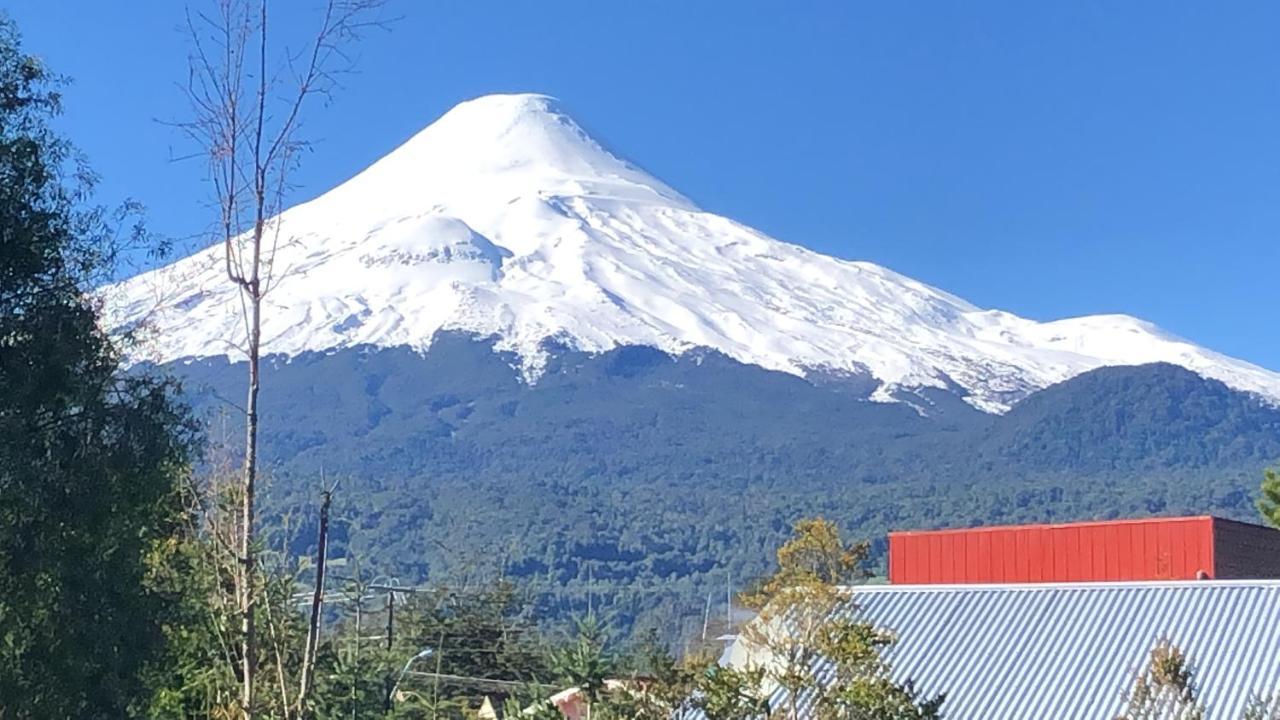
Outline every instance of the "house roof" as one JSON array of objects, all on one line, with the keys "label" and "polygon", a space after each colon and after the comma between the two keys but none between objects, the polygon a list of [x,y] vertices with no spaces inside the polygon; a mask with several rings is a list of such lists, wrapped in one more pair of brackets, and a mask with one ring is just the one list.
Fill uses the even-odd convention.
[{"label": "house roof", "polygon": [[[837,612],[854,615],[897,633],[898,641],[885,655],[897,680],[911,679],[924,695],[947,694],[942,710],[948,719],[1055,718],[1109,718],[1121,711],[1125,696],[1158,640],[1167,639],[1188,655],[1199,697],[1211,717],[1238,717],[1251,698],[1280,691],[1280,581],[1233,581],[1069,583],[998,585],[887,586],[854,588],[849,602]],[[780,690],[774,700],[784,700]]]}]

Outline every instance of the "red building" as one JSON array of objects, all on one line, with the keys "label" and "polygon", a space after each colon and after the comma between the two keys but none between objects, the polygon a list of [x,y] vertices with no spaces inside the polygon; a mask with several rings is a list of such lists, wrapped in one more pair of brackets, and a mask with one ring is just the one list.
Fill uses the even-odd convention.
[{"label": "red building", "polygon": [[889,579],[892,584],[946,584],[1191,580],[1199,578],[1238,579],[1280,578],[1280,530],[1208,516],[1189,517],[992,527],[945,530],[893,532],[889,534]]}]

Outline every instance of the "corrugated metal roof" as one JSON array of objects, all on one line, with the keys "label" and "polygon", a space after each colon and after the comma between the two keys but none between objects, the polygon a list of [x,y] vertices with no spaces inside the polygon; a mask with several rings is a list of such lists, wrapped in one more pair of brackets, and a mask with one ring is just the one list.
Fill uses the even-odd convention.
[{"label": "corrugated metal roof", "polygon": [[[1192,580],[1203,574],[1208,577],[1233,577],[1216,572],[1215,557],[1218,550],[1231,551],[1230,546],[1216,542],[1217,519],[1207,516],[1079,523],[899,532],[889,533],[889,577],[894,584],[1095,582]],[[1270,542],[1269,557],[1280,551],[1280,531],[1258,527],[1260,538]],[[1263,578],[1277,575],[1252,574],[1234,577]]]},{"label": "corrugated metal roof", "polygon": [[[1280,581],[1201,581],[1121,583],[856,587],[849,603],[840,610],[896,632],[899,640],[885,655],[897,680],[911,679],[926,696],[945,692],[944,716],[951,719],[1078,718],[1107,720],[1123,709],[1124,695],[1145,666],[1150,650],[1164,637],[1186,653],[1195,673],[1194,681],[1209,718],[1238,718],[1252,697],[1280,691]],[[780,707],[785,697],[779,690],[773,707]]]}]

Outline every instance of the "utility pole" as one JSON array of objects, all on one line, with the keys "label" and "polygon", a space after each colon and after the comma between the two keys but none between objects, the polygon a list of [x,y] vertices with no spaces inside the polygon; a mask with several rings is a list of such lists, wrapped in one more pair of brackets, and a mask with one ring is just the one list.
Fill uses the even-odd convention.
[{"label": "utility pole", "polygon": [[387,599],[387,605],[386,642],[386,649],[390,651],[393,647],[394,633],[395,592],[389,589]]},{"label": "utility pole", "polygon": [[727,570],[726,577],[726,634],[731,634],[732,630],[732,575],[731,570]]},{"label": "utility pole", "polygon": [[[324,590],[329,519],[333,488],[326,487],[322,494],[322,502],[320,511],[316,568],[307,639],[303,662],[303,668],[297,703],[297,712],[300,720],[304,720],[308,715],[307,705],[312,691]],[[324,482],[323,468],[321,471],[322,487]]]},{"label": "utility pole", "polygon": [[[386,647],[389,656],[393,647],[394,635],[395,594],[393,589],[388,589],[387,602]],[[392,678],[389,674],[384,681],[386,687],[384,709],[384,713],[388,714],[392,711],[394,686]]]},{"label": "utility pole", "polygon": [[437,661],[433,686],[433,698],[432,702],[433,714],[438,713],[439,703],[439,684],[442,667],[443,654],[444,650],[444,630],[442,627],[435,651]]},{"label": "utility pole", "polygon": [[709,591],[704,612],[704,620],[702,630],[702,641],[705,645],[707,638],[711,605],[712,599],[712,594]]},{"label": "utility pole", "polygon": [[[358,676],[360,665],[360,649],[362,622],[363,588],[357,585],[356,589],[355,612],[355,641],[353,653],[353,665],[357,670]],[[357,678],[353,675],[350,693],[350,704],[352,716],[352,720],[358,720],[357,711]]]}]

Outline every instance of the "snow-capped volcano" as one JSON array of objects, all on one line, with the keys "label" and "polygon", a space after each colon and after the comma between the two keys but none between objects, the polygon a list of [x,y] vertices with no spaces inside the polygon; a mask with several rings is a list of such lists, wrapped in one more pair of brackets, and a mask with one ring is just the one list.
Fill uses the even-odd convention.
[{"label": "snow-capped volcano", "polygon": [[[877,265],[833,258],[764,235],[730,219],[703,211],[675,190],[599,145],[548,96],[497,94],[462,103],[353,179],[281,215],[276,288],[269,297],[264,323],[265,352],[288,355],[362,345],[428,347],[437,330],[459,330],[497,338],[497,347],[519,353],[528,378],[537,378],[547,338],[588,351],[604,351],[620,345],[647,345],[675,354],[699,347],[710,347],[746,363],[803,376],[813,373],[869,373],[883,384],[875,397],[888,400],[896,388],[933,387],[961,388],[973,406],[1000,413],[1028,393],[1096,367],[1167,361],[1273,399],[1280,399],[1280,374],[1204,349],[1129,316],[1093,316],[1040,323],[973,304]],[[236,289],[225,278],[220,244],[106,289],[112,327],[150,327],[146,359],[161,361],[238,354],[244,335]]]}]

